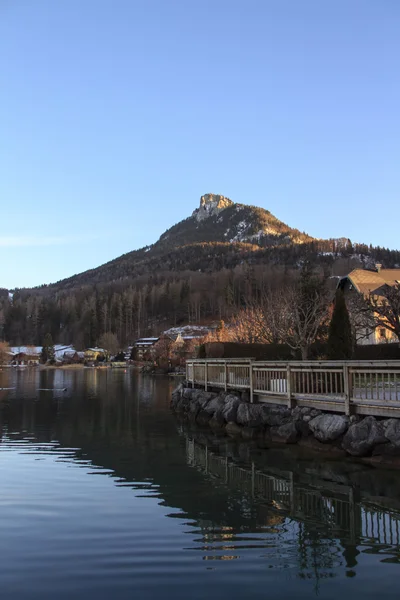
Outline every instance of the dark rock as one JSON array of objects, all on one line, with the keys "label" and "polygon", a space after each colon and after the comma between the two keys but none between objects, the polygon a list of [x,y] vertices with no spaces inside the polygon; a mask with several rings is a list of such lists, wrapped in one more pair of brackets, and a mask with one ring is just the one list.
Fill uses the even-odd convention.
[{"label": "dark rock", "polygon": [[211,415],[212,415],[216,412],[223,409],[224,403],[224,399],[219,396],[215,397],[214,397],[208,401],[208,403],[204,406],[204,410]]},{"label": "dark rock", "polygon": [[236,396],[228,395],[225,399],[225,403],[222,409],[222,413],[224,418],[226,422],[232,421],[236,421],[238,408],[240,404],[240,400]]},{"label": "dark rock", "polygon": [[384,435],[383,425],[377,422],[375,418],[371,416],[365,418],[358,423],[355,423],[350,426],[342,441],[342,448],[346,450],[351,456],[366,456],[371,453],[373,448],[378,444],[385,443],[386,439]]},{"label": "dark rock", "polygon": [[208,425],[210,420],[212,416],[211,414],[202,409],[200,409],[196,417],[196,423],[200,426],[204,426]]},{"label": "dark rock", "polygon": [[379,444],[373,449],[372,456],[400,456],[400,446],[397,446],[394,444],[388,442],[383,444]]},{"label": "dark rock", "polygon": [[351,424],[356,423],[358,423],[361,419],[360,415],[351,415],[349,419],[349,420]]},{"label": "dark rock", "polygon": [[344,434],[349,425],[349,421],[348,417],[342,415],[328,414],[322,414],[312,419],[308,424],[316,439],[319,441],[324,443],[332,441]]},{"label": "dark rock", "polygon": [[188,408],[188,415],[190,419],[195,420],[200,410],[200,406],[198,402],[194,400],[191,400],[189,405]]},{"label": "dark rock", "polygon": [[307,437],[312,434],[308,423],[304,419],[295,422],[296,428],[299,434],[299,436],[303,437]]},{"label": "dark rock", "polygon": [[296,406],[291,412],[291,416],[292,420],[297,421],[301,419],[302,419],[303,415],[302,412],[302,408],[298,406]]},{"label": "dark rock", "polygon": [[400,447],[400,419],[391,418],[383,422],[384,432],[386,438],[396,447]]},{"label": "dark rock", "polygon": [[275,427],[283,425],[289,422],[291,418],[291,410],[285,407],[276,406],[272,406],[260,405],[260,417],[261,423],[270,427]]},{"label": "dark rock", "polygon": [[191,399],[184,396],[182,396],[175,406],[175,410],[179,412],[188,412],[191,404]]},{"label": "dark rock", "polygon": [[217,411],[212,417],[208,423],[211,428],[215,431],[217,431],[225,429],[225,420],[223,416],[222,411]]},{"label": "dark rock", "polygon": [[197,392],[200,391],[193,388],[185,388],[184,390],[183,388],[181,395],[185,398],[191,399],[193,394]]},{"label": "dark rock", "polygon": [[319,410],[315,409],[311,409],[309,414],[313,417],[313,418],[322,414],[324,414]]},{"label": "dark rock", "polygon": [[228,435],[235,436],[240,436],[242,428],[236,423],[234,422],[228,422],[226,426],[226,432]]},{"label": "dark rock", "polygon": [[237,410],[237,423],[241,425],[252,427],[260,426],[261,422],[260,416],[261,410],[261,406],[257,404],[240,403]]},{"label": "dark rock", "polygon": [[285,424],[278,427],[271,427],[271,440],[289,444],[296,443],[299,437],[299,434],[297,430],[295,422],[290,422]]},{"label": "dark rock", "polygon": [[241,436],[242,434],[243,439],[247,440],[251,440],[257,437],[259,431],[257,428],[253,427],[242,427]]},{"label": "dark rock", "polygon": [[245,403],[249,403],[250,401],[250,395],[249,391],[245,390],[241,392],[241,401]]}]

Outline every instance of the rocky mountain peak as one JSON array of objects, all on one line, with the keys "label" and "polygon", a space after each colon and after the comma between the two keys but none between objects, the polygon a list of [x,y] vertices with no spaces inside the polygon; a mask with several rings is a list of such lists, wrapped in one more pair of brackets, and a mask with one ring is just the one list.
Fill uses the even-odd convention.
[{"label": "rocky mountain peak", "polygon": [[221,195],[209,193],[201,196],[200,200],[200,204],[199,208],[194,211],[192,216],[196,218],[197,221],[201,221],[211,216],[217,215],[223,210],[234,204],[232,200]]}]

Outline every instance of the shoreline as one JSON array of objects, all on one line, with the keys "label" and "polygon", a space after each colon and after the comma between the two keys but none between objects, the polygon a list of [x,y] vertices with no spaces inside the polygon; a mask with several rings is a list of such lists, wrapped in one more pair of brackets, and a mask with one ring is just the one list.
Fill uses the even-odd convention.
[{"label": "shoreline", "polygon": [[375,467],[400,469],[400,419],[351,416],[349,417],[316,409],[298,407],[291,409],[283,406],[249,402],[248,394],[237,392],[206,391],[190,387],[185,382],[179,384],[172,394],[170,407],[180,420],[193,424],[200,428],[211,430],[215,434],[226,436],[237,440],[253,442],[259,449],[291,445],[326,458],[356,462]]}]

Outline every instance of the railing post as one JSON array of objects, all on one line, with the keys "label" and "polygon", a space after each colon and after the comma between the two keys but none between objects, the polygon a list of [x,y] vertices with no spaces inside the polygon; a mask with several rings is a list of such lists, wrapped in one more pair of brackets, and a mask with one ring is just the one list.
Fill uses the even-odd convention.
[{"label": "railing post", "polygon": [[207,389],[208,372],[208,365],[206,360],[204,364],[205,381],[205,391],[207,391],[208,387]]},{"label": "railing post", "polygon": [[249,375],[250,393],[250,403],[253,403],[254,401],[253,386],[253,365],[252,361],[250,361],[249,366]]},{"label": "railing post", "polygon": [[226,392],[227,390],[228,377],[227,370],[227,363],[225,359],[224,364],[224,388]]},{"label": "railing post", "polygon": [[288,407],[289,409],[293,408],[294,400],[292,396],[291,381],[291,369],[290,364],[287,364],[286,371],[287,392],[287,397]]},{"label": "railing post", "polygon": [[192,363],[192,388],[196,387],[195,386],[195,365],[193,361]]},{"label": "railing post", "polygon": [[350,402],[351,398],[351,388],[350,379],[349,366],[346,362],[343,367],[344,390],[345,398],[345,415],[350,416],[351,412]]}]

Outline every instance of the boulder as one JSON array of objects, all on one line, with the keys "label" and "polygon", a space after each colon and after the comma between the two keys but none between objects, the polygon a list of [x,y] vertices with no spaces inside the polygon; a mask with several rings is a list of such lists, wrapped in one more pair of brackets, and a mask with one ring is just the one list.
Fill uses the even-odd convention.
[{"label": "boulder", "polygon": [[216,412],[223,409],[224,403],[224,399],[218,396],[214,397],[207,402],[203,409],[204,410],[211,415],[212,415]]},{"label": "boulder", "polygon": [[226,426],[226,433],[231,436],[240,436],[242,428],[236,423],[234,422],[228,422]]},{"label": "boulder", "polygon": [[349,428],[343,439],[342,448],[348,452],[351,456],[366,456],[370,454],[375,446],[386,442],[383,425],[377,422],[375,418],[371,416],[369,416],[357,423],[353,423]]},{"label": "boulder", "polygon": [[270,427],[275,427],[283,425],[289,422],[291,418],[291,410],[285,407],[277,406],[270,406],[262,405],[260,408],[260,420],[261,424],[266,425]]},{"label": "boulder", "polygon": [[309,423],[305,420],[300,420],[295,422],[296,428],[299,434],[299,436],[303,437],[307,437],[311,435],[311,431],[309,425]]},{"label": "boulder", "polygon": [[226,422],[232,421],[236,421],[238,408],[240,404],[240,400],[236,396],[228,395],[225,399],[225,403],[222,409],[222,413],[224,418]]},{"label": "boulder", "polygon": [[194,392],[192,395],[192,400],[196,401],[199,405],[201,408],[205,408],[206,406],[209,402],[210,401],[216,397],[215,393],[202,390],[194,390]]},{"label": "boulder", "polygon": [[191,404],[191,399],[184,396],[182,396],[178,401],[174,407],[177,412],[188,412],[189,408]]},{"label": "boulder", "polygon": [[400,447],[400,419],[391,418],[387,420],[383,423],[384,430],[384,434],[387,439],[392,445],[396,447]]},{"label": "boulder", "polygon": [[290,422],[277,427],[271,427],[271,439],[274,441],[282,442],[287,444],[296,443],[299,437],[299,434],[297,430],[295,422]]},{"label": "boulder", "polygon": [[297,421],[301,419],[302,419],[303,414],[302,413],[302,408],[298,406],[296,406],[291,412],[291,416],[292,420]]},{"label": "boulder", "polygon": [[200,426],[207,426],[212,416],[211,414],[207,412],[203,409],[200,409],[196,417],[196,423]]},{"label": "boulder", "polygon": [[200,409],[200,407],[199,403],[195,400],[191,400],[189,405],[188,408],[188,412],[189,418],[194,419],[195,419]]},{"label": "boulder", "polygon": [[214,413],[214,414],[208,423],[208,424],[214,431],[218,431],[224,429],[225,427],[225,420],[223,416],[222,411],[218,411]]},{"label": "boulder", "polygon": [[324,443],[336,440],[339,437],[346,431],[349,425],[349,421],[348,417],[342,415],[328,414],[323,414],[311,419],[308,424],[316,439],[319,441]]},{"label": "boulder", "polygon": [[244,426],[255,427],[261,425],[261,420],[260,416],[261,412],[261,406],[257,404],[240,403],[237,410],[237,423]]}]

